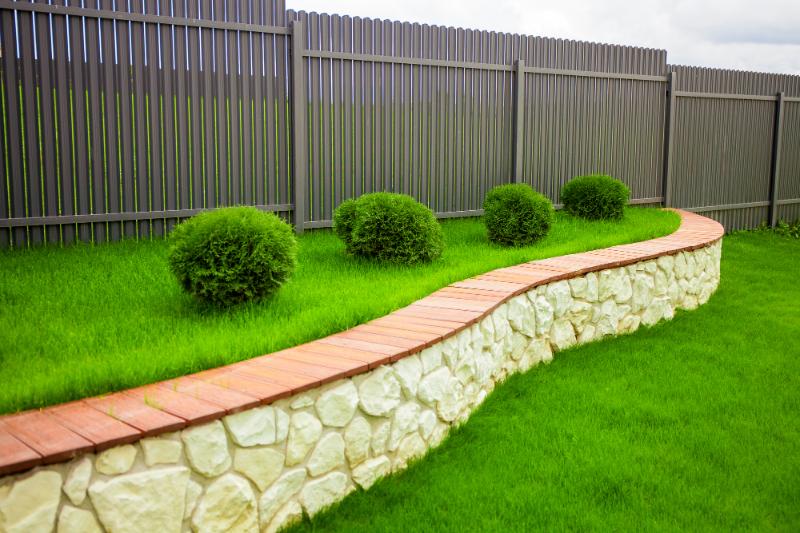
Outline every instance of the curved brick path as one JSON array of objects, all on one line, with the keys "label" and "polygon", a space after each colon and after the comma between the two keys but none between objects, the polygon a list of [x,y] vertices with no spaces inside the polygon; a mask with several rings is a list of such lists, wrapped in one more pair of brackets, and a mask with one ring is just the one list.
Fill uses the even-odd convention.
[{"label": "curved brick path", "polygon": [[108,395],[0,417],[0,475],[22,471],[40,464],[62,462],[80,453],[98,451],[153,435],[220,418],[228,414],[260,405],[392,362],[417,352],[472,325],[508,299],[540,285],[604,269],[612,268],[706,246],[721,238],[724,232],[720,223],[693,213],[678,211],[682,219],[680,228],[671,235],[642,242],[531,262],[496,270],[453,284],[386,316],[337,334],[292,348],[208,371]]}]

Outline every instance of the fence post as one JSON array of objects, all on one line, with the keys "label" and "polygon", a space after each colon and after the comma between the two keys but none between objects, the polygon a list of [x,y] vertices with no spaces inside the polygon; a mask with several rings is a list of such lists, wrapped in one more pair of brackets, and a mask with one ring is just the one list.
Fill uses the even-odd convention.
[{"label": "fence post", "polygon": [[523,129],[525,106],[524,94],[525,90],[525,61],[520,59],[516,63],[516,87],[514,113],[514,137],[513,142],[514,172],[513,181],[520,184],[523,181],[522,172],[522,165]]},{"label": "fence post", "polygon": [[662,202],[664,207],[670,207],[672,204],[671,175],[672,167],[671,163],[673,147],[674,122],[676,103],[675,89],[677,77],[676,71],[668,73],[667,90],[667,96],[665,122],[664,159],[662,193],[663,198]]},{"label": "fence post", "polygon": [[306,99],[305,76],[303,69],[305,47],[304,43],[305,35],[302,21],[294,20],[291,27],[292,41],[291,53],[292,59],[292,146],[294,215],[295,233],[300,234],[304,232],[306,191],[308,179],[308,152],[306,126]]},{"label": "fence post", "polygon": [[778,204],[778,181],[780,169],[781,145],[783,116],[784,98],[784,92],[778,92],[776,101],[774,130],[773,137],[773,145],[771,166],[770,185],[770,197],[769,218],[771,227],[775,227],[777,222]]}]

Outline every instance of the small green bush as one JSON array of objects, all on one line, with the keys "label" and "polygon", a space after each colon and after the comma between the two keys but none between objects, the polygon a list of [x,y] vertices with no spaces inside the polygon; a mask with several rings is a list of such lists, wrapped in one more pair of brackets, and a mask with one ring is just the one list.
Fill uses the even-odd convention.
[{"label": "small green bush", "polygon": [[334,231],[345,243],[347,252],[357,256],[394,263],[407,264],[433,261],[441,255],[444,244],[442,229],[431,210],[407,195],[388,193],[372,193],[361,196],[356,200],[349,200],[341,204],[334,214]]},{"label": "small green bush", "polygon": [[274,293],[292,274],[296,266],[297,241],[290,226],[273,213],[262,212],[252,207],[230,207],[202,213],[176,226],[170,236],[169,264],[171,270],[186,291],[204,301],[219,306],[228,306],[251,300],[261,299]]},{"label": "small green bush", "polygon": [[554,210],[551,201],[526,184],[510,184],[496,187],[489,191],[484,202],[484,221],[488,231],[489,241],[506,246],[523,246],[533,243],[546,235],[554,219]]},{"label": "small green bush", "polygon": [[572,215],[591,220],[608,219],[622,219],[624,212],[624,208],[628,202],[630,193],[628,187],[619,180],[607,175],[590,175],[575,177],[562,187],[561,198],[565,210]]}]

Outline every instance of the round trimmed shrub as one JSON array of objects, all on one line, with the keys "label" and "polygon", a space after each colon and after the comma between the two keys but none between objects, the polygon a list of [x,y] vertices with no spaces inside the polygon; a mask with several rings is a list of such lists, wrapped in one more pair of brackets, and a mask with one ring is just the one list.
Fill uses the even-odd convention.
[{"label": "round trimmed shrub", "polygon": [[344,242],[346,246],[350,245],[351,238],[357,210],[357,200],[349,199],[341,203],[338,208],[334,211],[333,228],[336,235]]},{"label": "round trimmed shrub", "polygon": [[292,274],[296,266],[297,241],[290,226],[273,213],[264,212],[252,207],[229,207],[199,214],[177,225],[170,235],[169,266],[184,290],[204,301],[219,306],[228,306],[251,300],[261,299],[274,293]]},{"label": "round trimmed shrub", "polygon": [[569,214],[579,217],[592,220],[609,219],[622,219],[624,212],[624,208],[628,203],[630,191],[626,185],[619,180],[607,175],[589,175],[572,178],[562,189],[561,198],[565,209]]},{"label": "round trimmed shrub", "polygon": [[547,234],[554,219],[554,207],[548,198],[533,190],[528,184],[510,184],[496,187],[490,190],[486,196],[484,203],[484,221],[488,231],[488,237],[490,241],[505,246],[522,246],[532,244]]},{"label": "round trimmed shrub", "polygon": [[355,200],[349,200],[341,204],[334,214],[334,231],[345,243],[347,252],[357,256],[388,262],[402,264],[410,264],[433,261],[441,255],[444,245],[443,235],[441,227],[431,210],[407,195],[388,193],[370,193],[362,196]]}]

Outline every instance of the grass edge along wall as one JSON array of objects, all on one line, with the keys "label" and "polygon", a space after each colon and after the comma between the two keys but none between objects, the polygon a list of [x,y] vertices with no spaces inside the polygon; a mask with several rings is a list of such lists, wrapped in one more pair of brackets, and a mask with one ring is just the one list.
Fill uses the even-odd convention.
[{"label": "grass edge along wall", "polygon": [[[52,528],[57,519],[61,526],[99,524],[110,530],[134,522],[145,529],[178,530],[184,525],[227,529],[236,524],[273,531],[306,513],[313,515],[358,487],[367,488],[380,477],[403,468],[411,460],[441,442],[451,425],[464,420],[497,384],[508,375],[552,358],[552,352],[610,334],[623,333],[672,317],[676,308],[692,309],[707,301],[718,285],[722,231],[713,227],[686,229],[683,235],[650,240],[650,247],[665,246],[680,250],[682,241],[704,242],[672,255],[646,254],[647,259],[543,284],[509,298],[472,325],[414,355],[341,380],[217,420],[100,452],[0,480],[0,514],[7,528]],[[579,273],[580,258],[591,253],[570,257]],[[684,219],[699,221],[698,215],[684,214]],[[609,248],[608,257],[620,258]],[[265,462],[273,466],[265,472]]]},{"label": "grass edge along wall", "polygon": [[160,12],[131,13],[127,5],[111,11],[0,0],[2,119],[3,164],[0,168],[0,247],[45,242],[102,241],[163,235],[177,221],[205,209],[241,203],[291,216],[299,230],[329,225],[333,210],[342,200],[373,191],[408,192],[443,217],[477,215],[486,190],[514,180],[527,182],[557,203],[560,186],[572,176],[600,172],[617,176],[630,186],[635,201],[702,210],[731,228],[753,227],[763,220],[800,218],[800,77],[668,65],[666,51],[286,10],[281,0],[228,14],[170,1],[173,17]]}]

